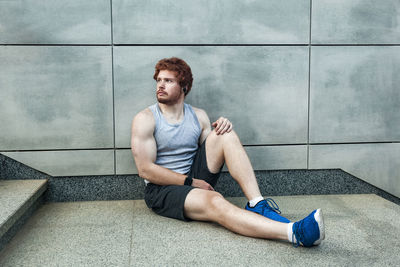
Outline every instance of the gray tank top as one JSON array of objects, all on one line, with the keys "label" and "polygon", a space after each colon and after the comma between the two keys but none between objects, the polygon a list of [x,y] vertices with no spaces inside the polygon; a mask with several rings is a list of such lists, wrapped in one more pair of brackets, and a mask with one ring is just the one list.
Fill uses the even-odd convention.
[{"label": "gray tank top", "polygon": [[178,124],[169,124],[161,112],[158,104],[157,103],[149,107],[153,114],[155,121],[155,126],[154,135],[157,147],[157,155],[155,163],[159,165],[179,173],[184,174],[189,173],[193,160],[198,148],[198,144],[201,133],[201,128],[196,115],[191,105],[184,103],[184,119]]}]

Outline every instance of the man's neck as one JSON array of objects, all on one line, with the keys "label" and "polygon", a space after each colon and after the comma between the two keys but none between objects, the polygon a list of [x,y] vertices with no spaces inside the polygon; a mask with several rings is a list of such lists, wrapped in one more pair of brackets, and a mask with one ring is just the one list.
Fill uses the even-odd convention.
[{"label": "man's neck", "polygon": [[183,118],[184,114],[184,103],[182,100],[182,102],[170,105],[168,104],[158,103],[160,109],[163,115],[167,120],[168,122],[172,123],[176,123],[180,122]]}]

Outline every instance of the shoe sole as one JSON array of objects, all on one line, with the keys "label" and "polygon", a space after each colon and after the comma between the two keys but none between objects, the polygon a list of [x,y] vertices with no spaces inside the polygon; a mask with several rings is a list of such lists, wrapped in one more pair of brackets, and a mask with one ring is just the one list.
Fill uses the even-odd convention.
[{"label": "shoe sole", "polygon": [[318,208],[314,215],[314,218],[318,224],[320,234],[320,238],[313,243],[313,245],[319,245],[325,238],[325,233],[323,217],[322,210]]}]

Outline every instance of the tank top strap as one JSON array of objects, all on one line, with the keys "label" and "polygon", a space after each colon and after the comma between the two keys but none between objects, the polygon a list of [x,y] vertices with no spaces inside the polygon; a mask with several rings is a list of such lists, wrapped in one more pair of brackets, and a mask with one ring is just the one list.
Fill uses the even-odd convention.
[{"label": "tank top strap", "polygon": [[159,108],[158,104],[156,104],[158,103],[154,104],[148,107],[152,112],[153,114],[153,116],[155,120],[155,132],[159,127],[159,125],[162,119],[162,115]]},{"label": "tank top strap", "polygon": [[184,106],[185,104],[185,111],[186,111],[188,112],[184,114],[191,114],[189,115],[193,118],[194,122],[198,128],[201,128],[199,121],[195,112],[193,108],[190,104],[186,104],[185,102]]},{"label": "tank top strap", "polygon": [[155,163],[161,166],[179,173],[185,174],[189,172],[195,155],[198,148],[198,143],[201,133],[201,128],[197,117],[193,108],[188,104],[184,103],[184,117],[182,121],[176,124],[171,124],[164,118],[157,103],[149,107],[153,114],[155,121],[154,137],[156,142],[157,150],[157,154]]}]

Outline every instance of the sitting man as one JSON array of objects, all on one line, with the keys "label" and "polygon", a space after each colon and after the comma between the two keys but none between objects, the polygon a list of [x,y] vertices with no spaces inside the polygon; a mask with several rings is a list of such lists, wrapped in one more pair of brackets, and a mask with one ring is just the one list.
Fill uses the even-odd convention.
[{"label": "sitting man", "polygon": [[[278,207],[269,205],[270,199],[265,200],[261,195],[255,175],[249,159],[237,135],[232,129],[232,124],[228,119],[221,117],[211,125],[206,111],[184,103],[185,97],[191,90],[193,80],[190,67],[181,59],[175,57],[161,60],[155,66],[156,93],[157,103],[139,112],[133,119],[131,145],[139,176],[145,179],[145,202],[156,214],[186,221],[195,220],[216,222],[232,231],[245,236],[272,239],[286,240],[296,245],[311,246],[320,244],[325,237],[322,213],[320,209],[314,211],[302,220],[293,223],[281,215]],[[244,209],[239,208],[229,202],[213,188],[216,184],[224,162],[232,176],[240,186],[244,194],[249,201]]]}]

